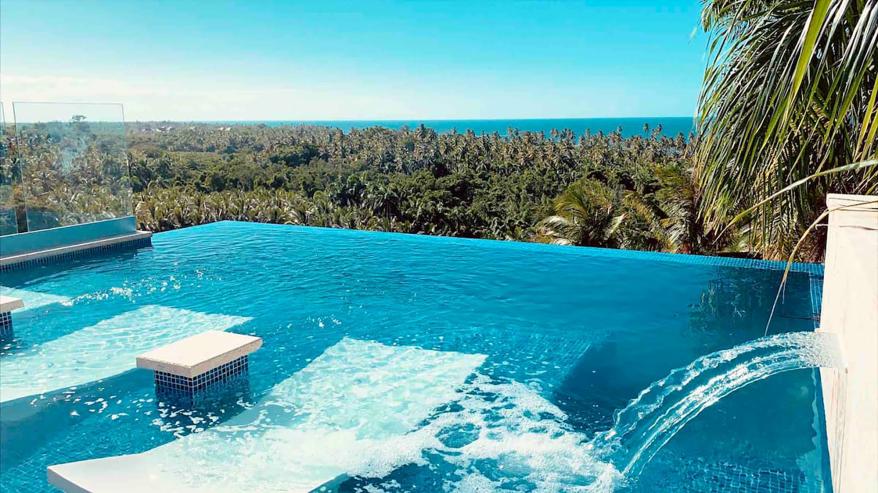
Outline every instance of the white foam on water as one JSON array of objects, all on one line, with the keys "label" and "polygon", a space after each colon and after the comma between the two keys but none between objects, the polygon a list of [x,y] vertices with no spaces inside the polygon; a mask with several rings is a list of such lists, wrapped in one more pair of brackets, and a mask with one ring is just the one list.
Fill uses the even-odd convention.
[{"label": "white foam on water", "polygon": [[522,382],[495,380],[475,372],[486,356],[394,346],[345,338],[291,377],[275,386],[266,397],[228,422],[141,454],[86,461],[52,467],[68,481],[94,492],[112,491],[122,483],[133,492],[161,491],[214,492],[262,491],[307,492],[349,475],[373,481],[363,487],[368,491],[400,490],[399,484],[387,476],[402,465],[415,464],[441,473],[445,491],[488,492],[511,486],[539,492],[571,491],[594,492],[612,491],[620,479],[612,465],[596,459],[586,437],[567,426],[565,413]]},{"label": "white foam on water", "polygon": [[566,413],[525,385],[515,381],[497,381],[480,374],[459,390],[458,398],[446,411],[438,413],[423,427],[412,434],[410,439],[422,441],[422,449],[431,449],[443,455],[443,460],[455,466],[455,471],[445,481],[445,491],[493,491],[510,488],[541,492],[570,491],[612,491],[619,482],[619,475],[611,465],[596,458],[586,436],[568,426]]},{"label": "white foam on water", "polygon": [[143,491],[201,491],[205,492],[274,491],[309,491],[345,474],[381,477],[406,463],[422,463],[422,441],[411,439],[409,433],[417,428],[436,408],[456,398],[457,390],[484,360],[486,356],[394,346],[345,338],[313,360],[309,365],[277,385],[253,407],[225,423],[203,432],[190,435],[142,454],[62,465],[57,469],[65,478],[91,491],[113,491],[114,477],[125,478],[126,484],[144,484]]},{"label": "white foam on water", "polygon": [[135,367],[135,357],[139,354],[189,336],[208,330],[225,330],[251,320],[247,317],[204,313],[154,305],[147,305],[132,311],[126,312],[43,344],[37,345],[23,352],[6,355],[0,360],[0,401],[5,401],[87,383],[116,375]]},{"label": "white foam on water", "polygon": [[71,304],[70,298],[63,296],[29,290],[19,289],[4,286],[0,286],[0,295],[13,297],[21,299],[24,303],[24,307],[15,311],[23,311],[37,308],[48,305],[57,303],[62,304]]}]

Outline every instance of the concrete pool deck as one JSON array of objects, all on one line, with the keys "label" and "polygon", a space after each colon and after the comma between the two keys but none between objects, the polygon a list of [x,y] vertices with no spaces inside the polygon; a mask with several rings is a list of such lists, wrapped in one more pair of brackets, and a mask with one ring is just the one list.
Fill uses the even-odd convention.
[{"label": "concrete pool deck", "polygon": [[830,211],[828,229],[820,331],[836,334],[839,338],[846,366],[843,370],[821,369],[821,378],[833,487],[835,493],[874,493],[878,480],[878,196],[857,196],[830,194],[826,200]]}]

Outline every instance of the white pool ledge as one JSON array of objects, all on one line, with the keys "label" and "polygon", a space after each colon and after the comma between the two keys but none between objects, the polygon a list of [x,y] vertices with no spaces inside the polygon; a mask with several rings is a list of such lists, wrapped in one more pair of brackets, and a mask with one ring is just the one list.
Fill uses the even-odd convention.
[{"label": "white pool ledge", "polygon": [[7,296],[0,295],[0,313],[5,313],[10,312],[14,310],[22,308],[25,306],[23,301],[21,299]]},{"label": "white pool ledge", "polygon": [[188,378],[194,378],[213,369],[236,360],[259,349],[263,343],[261,338],[228,332],[212,330],[197,334],[162,347],[147,352],[136,357],[136,367],[152,370]]}]

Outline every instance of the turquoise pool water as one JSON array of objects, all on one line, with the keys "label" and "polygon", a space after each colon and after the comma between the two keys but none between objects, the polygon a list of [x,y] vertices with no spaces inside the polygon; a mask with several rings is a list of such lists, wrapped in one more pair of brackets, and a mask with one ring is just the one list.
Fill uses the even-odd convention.
[{"label": "turquoise pool water", "polygon": [[[0,350],[0,491],[47,491],[47,465],[143,452],[136,465],[211,491],[305,491],[320,486],[339,491],[590,491],[829,491],[814,370],[795,370],[748,386],[704,411],[660,450],[635,483],[610,478],[611,465],[587,445],[593,436],[613,425],[613,415],[653,381],[705,354],[762,336],[781,273],[768,264],[630,252],[229,222],[155,234],[152,248],[2,274],[3,291],[24,298],[30,309],[13,314],[16,337]],[[251,357],[249,382],[224,396],[190,407],[156,400],[150,372],[132,369],[135,354],[209,328],[262,336],[265,346]],[[814,328],[809,273],[795,272],[770,327],[773,334]]]}]

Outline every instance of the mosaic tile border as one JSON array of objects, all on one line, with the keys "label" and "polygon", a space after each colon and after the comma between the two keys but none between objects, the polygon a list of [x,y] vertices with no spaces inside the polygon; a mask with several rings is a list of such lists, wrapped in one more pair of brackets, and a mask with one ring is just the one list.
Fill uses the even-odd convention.
[{"label": "mosaic tile border", "polygon": [[[588,256],[616,258],[636,260],[653,260],[694,265],[705,265],[717,267],[746,268],[776,271],[785,271],[788,262],[774,260],[754,259],[726,256],[712,256],[692,254],[615,249],[582,246],[578,247],[547,245],[540,245],[562,249],[583,250],[575,253]],[[817,263],[811,263],[793,262],[790,266],[790,272],[806,273],[813,275],[823,275],[825,265]]]},{"label": "mosaic tile border", "polygon": [[190,378],[159,371],[154,371],[154,379],[157,393],[190,395],[205,389],[211,385],[238,377],[247,373],[249,368],[249,361],[248,356],[244,355],[230,362],[226,363],[194,377]]},{"label": "mosaic tile border", "polygon": [[21,261],[4,265],[0,265],[0,272],[6,272],[34,267],[42,265],[46,265],[70,261],[75,259],[93,257],[107,252],[143,248],[152,246],[151,236],[143,236],[129,240],[115,243],[99,245],[79,250],[65,252]]},{"label": "mosaic tile border", "polygon": [[13,328],[12,321],[11,312],[4,312],[0,314],[0,339],[10,338],[13,333]]},{"label": "mosaic tile border", "polygon": [[782,492],[800,492],[807,491],[807,485],[804,474],[799,471],[788,471],[781,469],[749,469],[737,464],[722,464],[710,469],[707,484],[701,484],[697,481],[693,481],[692,485],[698,491],[747,492],[769,493]]}]

